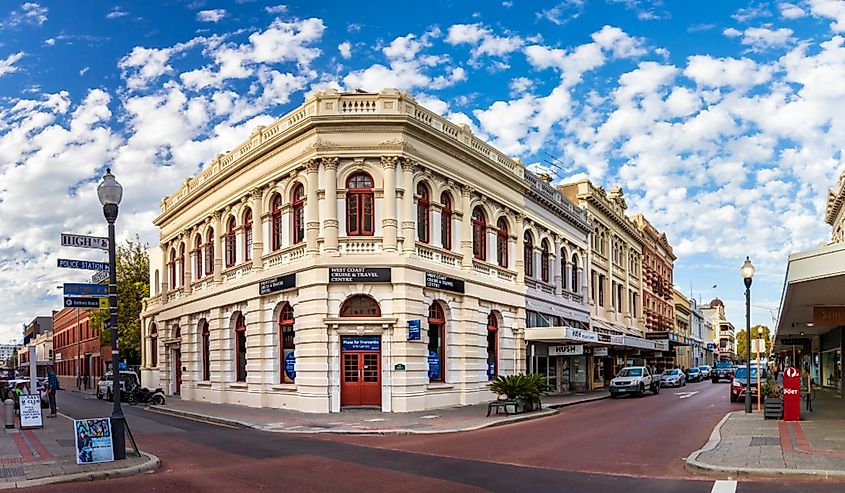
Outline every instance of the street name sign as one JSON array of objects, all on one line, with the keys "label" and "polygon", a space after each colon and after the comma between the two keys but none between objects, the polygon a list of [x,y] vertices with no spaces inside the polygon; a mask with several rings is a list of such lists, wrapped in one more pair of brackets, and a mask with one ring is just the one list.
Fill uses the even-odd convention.
[{"label": "street name sign", "polygon": [[61,246],[66,247],[70,247],[91,248],[105,250],[109,250],[109,242],[107,237],[99,237],[61,233]]},{"label": "street name sign", "polygon": [[107,270],[101,270],[92,275],[91,283],[99,284],[103,282],[108,280],[110,272]]},{"label": "street name sign", "polygon": [[108,286],[101,284],[75,283],[64,283],[63,286],[64,296],[72,296],[95,297],[108,296]]},{"label": "street name sign", "polygon": [[108,272],[110,271],[108,262],[100,262],[84,260],[68,259],[63,259],[59,258],[57,261],[57,267],[64,268],[104,271]]},{"label": "street name sign", "polygon": [[[64,306],[70,308],[82,308],[97,309],[101,308],[100,301],[103,298],[93,297],[64,297]],[[109,298],[104,298],[107,300]]]}]

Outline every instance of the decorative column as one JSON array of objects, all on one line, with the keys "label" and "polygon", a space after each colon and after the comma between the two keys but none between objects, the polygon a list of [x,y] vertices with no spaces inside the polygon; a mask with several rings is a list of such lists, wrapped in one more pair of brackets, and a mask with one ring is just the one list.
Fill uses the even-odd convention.
[{"label": "decorative column", "polygon": [[306,162],[307,183],[305,211],[304,211],[306,226],[306,253],[316,254],[319,250],[318,243],[319,226],[318,181],[319,162],[315,158]]},{"label": "decorative column", "polygon": [[554,238],[554,249],[553,273],[554,291],[556,295],[562,295],[562,280],[565,273],[562,273],[561,265],[562,261],[566,261],[562,257],[561,253],[562,243],[559,236],[555,235]]},{"label": "decorative column", "polygon": [[523,233],[524,223],[523,225],[524,216],[520,214],[516,214],[514,218],[515,231],[514,231],[516,239],[515,256],[515,267],[517,275],[517,283],[524,286],[525,280],[525,272],[524,265],[525,261],[524,256],[524,237]]},{"label": "decorative column", "polygon": [[403,254],[412,255],[415,251],[415,231],[414,204],[413,175],[416,165],[414,161],[403,157],[401,164],[402,172],[403,194],[402,226],[403,244]]},{"label": "decorative column", "polygon": [[472,187],[464,186],[461,189],[462,198],[461,207],[462,214],[461,233],[462,268],[466,270],[472,269],[473,261],[472,217],[471,204]]},{"label": "decorative column", "polygon": [[182,240],[185,245],[185,254],[182,259],[183,271],[182,286],[184,295],[191,294],[191,287],[192,275],[191,271],[192,267],[190,246],[191,242],[191,232],[187,232],[182,234]]},{"label": "decorative column", "polygon": [[[397,230],[398,222],[396,216],[396,167],[398,158],[394,156],[381,156],[381,162],[383,169],[383,217],[382,221],[383,237],[383,247],[385,252],[395,252],[397,249]],[[411,204],[413,207],[413,175],[411,172],[411,184],[410,188],[406,188],[403,193],[409,195],[411,199]],[[415,243],[413,235],[410,239],[411,244]],[[405,242],[409,242],[409,238],[405,237]]]},{"label": "decorative column", "polygon": [[263,265],[262,257],[263,253],[263,240],[264,236],[263,219],[263,208],[262,197],[263,193],[261,188],[254,188],[251,193],[252,205],[251,203],[253,220],[252,231],[253,236],[252,255],[253,270],[263,270]]},{"label": "decorative column", "polygon": [[161,273],[160,278],[161,300],[162,304],[166,304],[168,299],[169,285],[169,273],[168,264],[169,260],[168,251],[168,246],[166,245],[160,245],[161,253]]},{"label": "decorative column", "polygon": [[224,253],[222,250],[222,243],[221,238],[226,234],[222,230],[222,213],[216,210],[212,215],[212,219],[214,238],[213,280],[216,283],[222,282],[223,257]]},{"label": "decorative column", "polygon": [[325,205],[325,216],[323,220],[324,246],[326,252],[332,255],[338,255],[338,249],[339,223],[337,200],[337,175],[338,157],[329,157],[321,159],[325,172],[324,177]]}]

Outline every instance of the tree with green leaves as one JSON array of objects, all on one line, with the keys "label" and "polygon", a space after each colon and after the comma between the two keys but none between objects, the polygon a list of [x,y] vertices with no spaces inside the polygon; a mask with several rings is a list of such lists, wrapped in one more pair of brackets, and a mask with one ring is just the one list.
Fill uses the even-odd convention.
[{"label": "tree with green leaves", "polygon": [[[118,341],[121,359],[125,359],[130,366],[140,364],[141,358],[141,337],[140,314],[142,307],[142,299],[149,296],[149,257],[147,253],[148,245],[141,243],[140,239],[136,236],[135,240],[127,240],[125,244],[119,244],[116,248],[116,262],[118,313]],[[109,310],[97,310],[91,313],[92,324],[94,328],[101,330],[101,344],[111,346],[111,330],[103,330],[107,324],[109,316]]]},{"label": "tree with green leaves", "polygon": [[[764,325],[755,325],[751,327],[752,340],[760,337],[765,340],[765,351],[761,354],[761,358],[767,357],[771,350],[771,336],[769,327]],[[746,330],[742,330],[736,333],[736,345],[737,353],[741,361],[745,362],[747,360],[746,343]],[[752,353],[752,359],[756,362],[756,353]]]}]

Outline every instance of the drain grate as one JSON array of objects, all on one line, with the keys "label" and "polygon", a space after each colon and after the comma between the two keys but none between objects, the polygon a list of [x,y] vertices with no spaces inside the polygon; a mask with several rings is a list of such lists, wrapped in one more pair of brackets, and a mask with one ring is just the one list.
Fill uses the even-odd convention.
[{"label": "drain grate", "polygon": [[780,446],[780,437],[762,436],[752,436],[750,446],[754,447],[767,446]]},{"label": "drain grate", "polygon": [[0,478],[10,478],[22,476],[26,475],[24,467],[4,467],[0,469]]}]

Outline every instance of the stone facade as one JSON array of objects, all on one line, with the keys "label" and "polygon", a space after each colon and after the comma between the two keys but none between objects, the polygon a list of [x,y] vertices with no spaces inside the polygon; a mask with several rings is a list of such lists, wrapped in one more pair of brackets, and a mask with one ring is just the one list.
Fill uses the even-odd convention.
[{"label": "stone facade", "polygon": [[665,234],[659,231],[640,213],[631,218],[642,233],[644,238],[643,251],[643,308],[646,332],[669,332],[673,331],[675,321],[673,293],[673,263],[676,258],[668,241]]},{"label": "stone facade", "polygon": [[826,223],[832,226],[831,243],[838,243],[845,242],[845,207],[842,206],[845,204],[845,171],[840,176],[836,185],[833,189],[829,190],[827,204],[824,218]]}]

